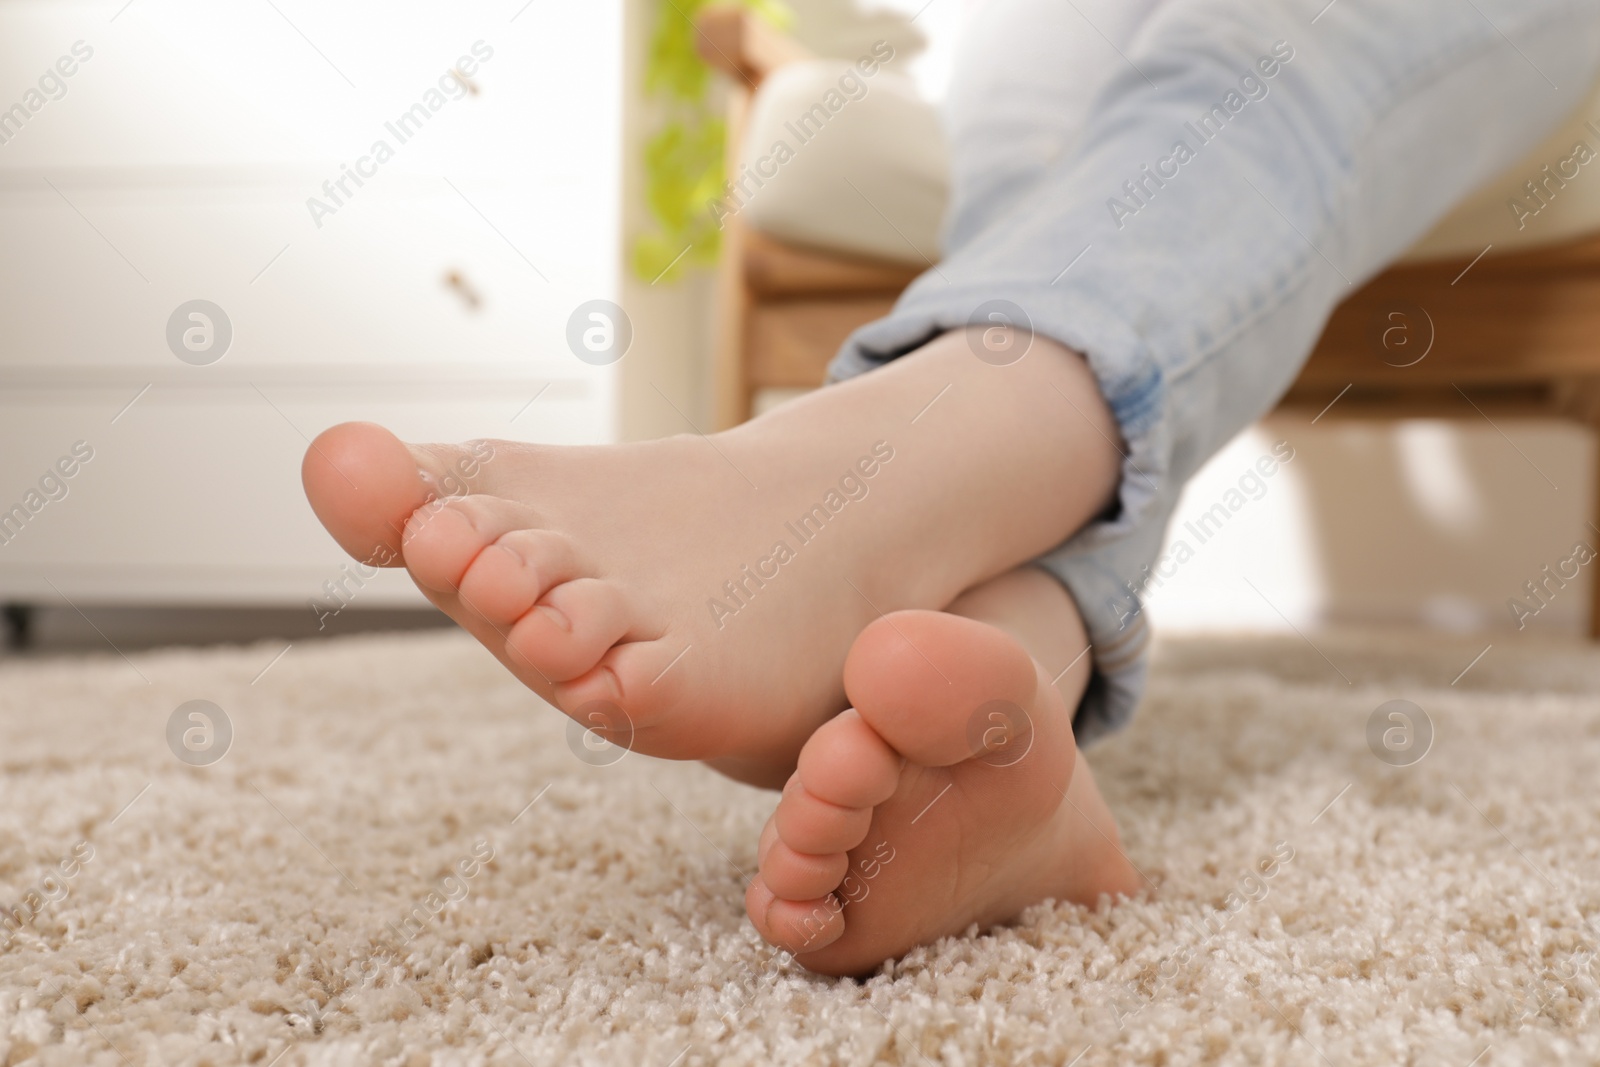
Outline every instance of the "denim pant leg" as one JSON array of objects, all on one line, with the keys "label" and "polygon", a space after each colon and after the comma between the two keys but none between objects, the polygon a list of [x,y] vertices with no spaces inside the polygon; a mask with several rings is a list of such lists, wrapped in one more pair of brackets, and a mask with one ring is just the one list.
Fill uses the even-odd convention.
[{"label": "denim pant leg", "polygon": [[[1124,724],[1143,689],[1148,634],[1135,582],[1157,554],[1180,488],[1221,445],[1271,408],[1292,382],[1336,303],[1404,252],[1460,199],[1532,148],[1588,94],[1600,63],[1600,4],[1586,0],[1167,0],[1139,33],[1120,71],[1094,101],[1082,133],[1043,176],[907,290],[889,316],[859,330],[847,341],[830,370],[835,380],[872,369],[966,323],[981,303],[1010,300],[1031,328],[1084,354],[1122,431],[1126,454],[1116,507],[1039,561],[1071,590],[1088,626],[1097,671],[1076,723],[1082,741]],[[1079,417],[1064,400],[1061,418]]]},{"label": "denim pant leg", "polygon": [[969,242],[1004,214],[1012,201],[1029,191],[1068,150],[1084,129],[1091,103],[1126,64],[1125,53],[1160,0],[991,0],[965,29],[957,47],[950,84],[943,110],[951,160],[950,193],[941,248],[951,251]]}]

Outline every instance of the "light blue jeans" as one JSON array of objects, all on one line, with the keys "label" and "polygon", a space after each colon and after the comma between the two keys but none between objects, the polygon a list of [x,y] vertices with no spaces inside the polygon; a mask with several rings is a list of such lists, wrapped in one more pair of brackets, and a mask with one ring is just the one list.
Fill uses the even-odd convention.
[{"label": "light blue jeans", "polygon": [[[1084,354],[1122,431],[1126,457],[1116,506],[1038,562],[1066,585],[1087,622],[1096,670],[1075,725],[1081,742],[1121,726],[1132,713],[1145,683],[1148,630],[1137,591],[1141,573],[1156,557],[1179,492],[1208,456],[1270,409],[1291,384],[1337,302],[1401,255],[1467,194],[1527,153],[1587,96],[1600,69],[1600,0],[1119,0],[996,0],[982,11],[958,61],[948,109],[954,175],[943,262],[909,287],[889,316],[854,333],[831,366],[833,381],[867,371],[967,323],[981,303],[1000,298],[1018,305],[1031,328]],[[1080,417],[1064,402],[1061,418]]]}]

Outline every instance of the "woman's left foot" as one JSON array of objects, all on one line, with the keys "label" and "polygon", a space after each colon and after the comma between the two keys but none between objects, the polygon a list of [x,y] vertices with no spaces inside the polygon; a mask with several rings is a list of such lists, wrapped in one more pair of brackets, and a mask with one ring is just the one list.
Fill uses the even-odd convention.
[{"label": "woman's left foot", "polygon": [[1070,712],[1044,672],[1010,635],[985,623],[940,612],[903,610],[879,619],[860,633],[849,654],[843,680],[853,708],[819,728],[800,752],[799,765],[760,841],[760,873],[747,889],[747,911],[761,935],[814,972],[856,975],[940,937],[1011,920],[1028,906],[1053,897],[1093,906],[1103,895],[1133,895],[1141,881],[1119,844],[1116,826],[1072,737]]},{"label": "woman's left foot", "polygon": [[855,636],[884,610],[945,607],[969,587],[1046,552],[1104,508],[1117,482],[1116,426],[1082,357],[1038,337],[1027,360],[1001,368],[977,359],[964,333],[951,333],[873,373],[810,395],[727,432],[602,446],[566,447],[483,441],[464,446],[406,444],[380,426],[350,422],[321,433],[306,454],[302,477],[314,511],[342,547],[361,560],[406,568],[426,596],[495,654],[524,684],[605,739],[656,757],[701,760],[742,781],[777,787],[789,776],[805,739],[845,705],[840,668]]}]

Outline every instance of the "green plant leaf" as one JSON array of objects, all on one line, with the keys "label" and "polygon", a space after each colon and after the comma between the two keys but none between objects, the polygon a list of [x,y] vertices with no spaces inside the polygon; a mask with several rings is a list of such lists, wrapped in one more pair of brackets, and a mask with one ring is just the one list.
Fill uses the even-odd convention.
[{"label": "green plant leaf", "polygon": [[[725,180],[726,124],[709,104],[710,70],[696,50],[695,14],[715,0],[661,0],[656,9],[656,21],[648,51],[644,82],[646,96],[666,102],[669,115],[645,143],[644,157],[646,205],[658,228],[635,239],[631,262],[636,275],[651,282],[680,278],[688,267],[714,264],[720,244],[720,232],[709,206],[721,196]],[[792,11],[780,0],[736,0],[742,6],[782,29],[793,23]]]}]

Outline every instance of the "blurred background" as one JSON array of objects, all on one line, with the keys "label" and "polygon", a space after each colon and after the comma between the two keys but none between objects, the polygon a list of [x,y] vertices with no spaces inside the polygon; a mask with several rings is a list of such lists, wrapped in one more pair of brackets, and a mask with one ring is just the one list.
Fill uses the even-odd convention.
[{"label": "blurred background", "polygon": [[[333,422],[371,418],[412,439],[508,438],[583,444],[710,429],[716,250],[696,242],[683,185],[722,151],[713,134],[722,89],[692,54],[684,0],[317,5],[288,0],[218,5],[189,0],[0,0],[0,254],[0,512],[0,584],[9,653],[314,636],[444,623],[398,573],[357,571],[315,522],[298,483],[307,441]],[[1348,623],[1417,625],[1490,634],[1516,629],[1507,601],[1578,542],[1600,538],[1587,524],[1596,477],[1590,434],[1572,425],[1506,419],[1369,423],[1275,418],[1239,437],[1188,489],[1176,526],[1203,513],[1276,441],[1290,441],[1296,459],[1149,599],[1155,623],[1174,629],[1284,629]],[[922,94],[938,100],[971,2],[790,0],[788,29],[816,54],[852,57],[890,39]],[[600,367],[576,358],[566,338],[574,310],[595,299],[623,307],[634,334],[624,358]],[[1588,568],[1527,625],[1576,634],[1587,624]]]}]

